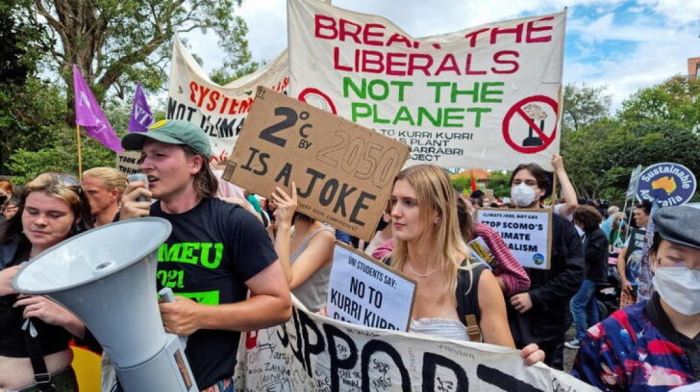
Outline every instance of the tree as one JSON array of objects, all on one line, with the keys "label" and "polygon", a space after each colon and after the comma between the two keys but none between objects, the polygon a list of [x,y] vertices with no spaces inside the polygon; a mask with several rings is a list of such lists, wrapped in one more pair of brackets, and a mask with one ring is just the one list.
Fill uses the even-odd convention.
[{"label": "tree", "polygon": [[609,114],[609,109],[612,100],[610,95],[606,93],[607,86],[595,87],[591,87],[584,84],[580,87],[572,84],[566,84],[564,91],[564,102],[563,125],[564,131],[576,131],[597,120],[607,117]]},{"label": "tree", "polygon": [[675,76],[651,88],[641,89],[622,104],[623,108],[620,113],[620,118],[630,123],[644,123],[649,121],[664,120],[675,122],[680,125],[692,128],[700,124],[700,79],[691,80],[681,76]]},{"label": "tree", "polygon": [[[114,87],[116,95],[123,99],[131,90],[136,81],[150,91],[161,88],[167,77],[164,67],[170,57],[170,46],[162,44],[170,41],[176,32],[182,33],[199,30],[205,33],[211,30],[219,37],[218,46],[226,55],[225,66],[235,69],[250,61],[250,54],[245,36],[247,29],[245,22],[234,14],[235,7],[239,6],[242,0],[34,0],[23,0],[32,11],[33,21],[38,27],[45,23],[49,28],[47,34],[42,35],[41,42],[52,47],[50,54],[67,86],[72,86],[72,65],[76,64],[101,103],[106,92]],[[68,94],[68,104],[72,105],[72,94]],[[69,112],[67,123],[72,122],[72,116]],[[48,45],[58,40],[61,45]]]}]

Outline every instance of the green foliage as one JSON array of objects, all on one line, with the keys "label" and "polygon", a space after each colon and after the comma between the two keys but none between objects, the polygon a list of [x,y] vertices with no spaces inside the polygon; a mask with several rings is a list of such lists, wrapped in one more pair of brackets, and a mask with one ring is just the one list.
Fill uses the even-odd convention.
[{"label": "green foliage", "polygon": [[49,145],[57,139],[55,130],[65,125],[63,121],[66,111],[65,98],[58,87],[31,77],[23,85],[9,84],[0,84],[0,163],[2,163],[2,172],[7,173],[7,160],[12,153],[21,149],[35,151]]},{"label": "green foliage", "polygon": [[681,76],[675,76],[654,87],[642,89],[637,92],[629,99],[623,102],[623,107],[619,117],[629,123],[643,123],[648,121],[665,120],[679,123],[691,127],[700,124],[700,79],[691,80]]},{"label": "green foliage", "polygon": [[[64,127],[51,129],[56,135],[56,143],[48,147],[35,151],[20,149],[11,156],[9,165],[14,174],[13,183],[22,185],[42,172],[64,172],[78,176],[78,157],[76,128],[71,129]],[[81,130],[81,145],[82,167],[83,171],[93,167],[102,166],[115,167],[116,154],[91,138],[86,136],[84,130]]]},{"label": "green foliage", "polygon": [[509,197],[510,195],[510,182],[511,172],[505,171],[492,171],[488,179],[488,188],[492,189],[496,198]]},{"label": "green foliage", "polygon": [[611,104],[611,97],[607,92],[607,87],[591,87],[584,84],[580,87],[572,84],[566,84],[564,92],[564,102],[563,123],[564,131],[576,131],[595,121],[609,116],[609,108]]}]

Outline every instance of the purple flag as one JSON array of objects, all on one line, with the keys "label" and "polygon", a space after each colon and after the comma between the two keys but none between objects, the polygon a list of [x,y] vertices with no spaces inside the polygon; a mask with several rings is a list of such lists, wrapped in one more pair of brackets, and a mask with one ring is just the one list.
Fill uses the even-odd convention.
[{"label": "purple flag", "polygon": [[154,119],[151,112],[140,84],[137,84],[135,95],[128,127],[130,132],[147,132],[148,128],[154,121]]},{"label": "purple flag", "polygon": [[76,120],[76,124],[84,126],[88,135],[96,139],[102,144],[113,151],[118,152],[123,151],[120,140],[115,133],[111,125],[103,113],[89,87],[84,80],[77,66],[74,63],[73,67]]}]

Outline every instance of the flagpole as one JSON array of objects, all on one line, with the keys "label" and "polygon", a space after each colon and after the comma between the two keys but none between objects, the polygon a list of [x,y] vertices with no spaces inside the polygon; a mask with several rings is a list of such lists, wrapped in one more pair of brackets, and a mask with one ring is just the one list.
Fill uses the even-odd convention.
[{"label": "flagpole", "polygon": [[78,159],[78,178],[81,183],[82,183],[82,166],[81,145],[81,141],[79,124],[76,124],[77,143]]}]

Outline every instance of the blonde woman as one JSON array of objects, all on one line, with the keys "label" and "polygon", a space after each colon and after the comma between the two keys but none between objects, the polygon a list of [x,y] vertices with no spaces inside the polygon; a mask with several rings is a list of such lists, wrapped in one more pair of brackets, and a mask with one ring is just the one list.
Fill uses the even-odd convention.
[{"label": "blonde woman", "polygon": [[[455,197],[448,176],[442,168],[432,165],[418,165],[403,169],[395,179],[391,200],[391,213],[394,242],[394,250],[385,262],[417,281],[416,300],[413,309],[410,331],[461,340],[469,340],[465,318],[469,313],[474,315],[482,334],[484,342],[516,348],[508,326],[504,296],[493,274],[481,264],[471,262],[459,229]],[[522,349],[522,354],[528,364],[543,360],[545,354],[533,344]]]}]

